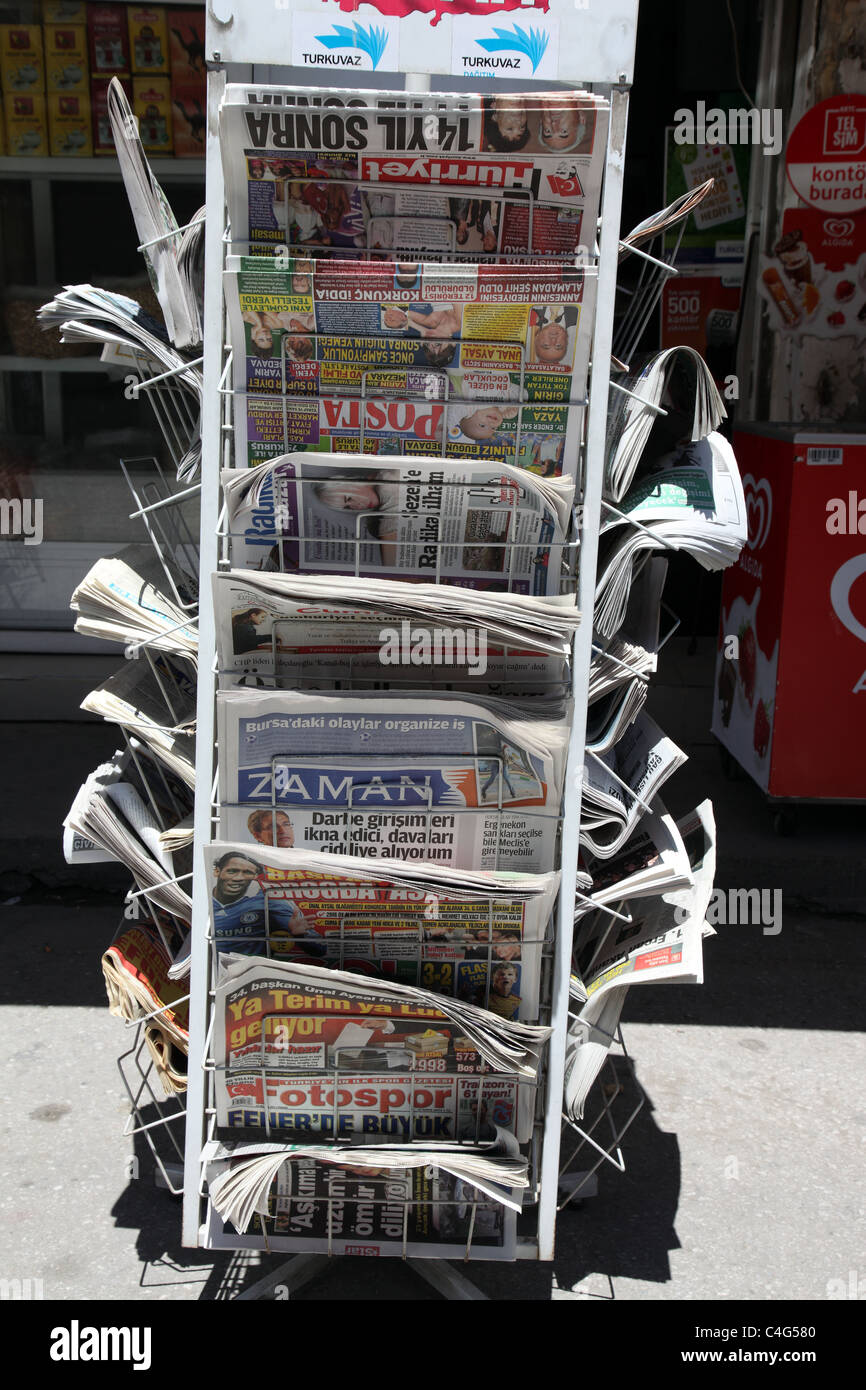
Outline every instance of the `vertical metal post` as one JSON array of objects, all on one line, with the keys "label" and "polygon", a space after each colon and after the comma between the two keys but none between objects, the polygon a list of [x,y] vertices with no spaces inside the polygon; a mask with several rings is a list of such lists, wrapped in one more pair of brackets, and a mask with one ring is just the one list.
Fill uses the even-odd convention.
[{"label": "vertical metal post", "polygon": [[538,1225],[538,1259],[553,1260],[554,1252],[561,1118],[579,832],[586,723],[586,696],[591,658],[599,526],[605,455],[605,441],[628,104],[627,88],[611,90],[611,106],[600,243],[598,292],[593,338],[591,388],[587,423],[578,589],[578,605],[582,619],[573,644],[573,690],[575,706],[565,781],[561,853],[561,877],[552,978],[552,1036],[550,1041]]},{"label": "vertical metal post", "polygon": [[203,400],[210,404],[202,411],[202,486],[201,490],[199,650],[201,654],[198,673],[196,779],[194,829],[195,868],[193,889],[189,1069],[184,1178],[183,1245],[199,1245],[200,1203],[199,1158],[203,1141],[206,1075],[200,1064],[205,1049],[208,995],[208,931],[210,886],[203,873],[202,846],[212,839],[210,802],[213,772],[215,682],[211,657],[216,645],[210,575],[217,568],[219,499],[218,475],[221,464],[221,420],[219,383],[222,366],[223,318],[222,264],[225,193],[219,144],[213,133],[218,127],[219,108],[226,81],[223,71],[208,74],[208,132],[206,167],[206,237],[205,262]]}]

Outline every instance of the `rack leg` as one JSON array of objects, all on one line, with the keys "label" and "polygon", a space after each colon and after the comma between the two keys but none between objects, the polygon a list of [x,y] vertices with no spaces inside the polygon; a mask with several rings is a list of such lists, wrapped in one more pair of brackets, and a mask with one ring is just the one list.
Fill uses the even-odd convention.
[{"label": "rack leg", "polygon": [[303,1254],[292,1258],[265,1277],[237,1296],[235,1301],[264,1299],[279,1285],[287,1290],[288,1296],[311,1281],[329,1265],[330,1261],[327,1255]]},{"label": "rack leg", "polygon": [[406,1263],[413,1271],[449,1300],[464,1301],[488,1301],[486,1296],[472,1283],[445,1261],[407,1258]]}]

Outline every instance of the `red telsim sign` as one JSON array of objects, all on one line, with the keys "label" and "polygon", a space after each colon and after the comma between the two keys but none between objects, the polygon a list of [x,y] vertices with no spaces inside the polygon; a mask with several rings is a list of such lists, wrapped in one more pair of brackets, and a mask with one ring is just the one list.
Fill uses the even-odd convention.
[{"label": "red telsim sign", "polygon": [[800,199],[828,214],[856,213],[866,209],[866,95],[840,95],[825,99],[805,113],[789,136],[785,155],[788,177]]},{"label": "red telsim sign", "polygon": [[[471,15],[483,17],[499,12],[519,10],[533,10],[548,12],[550,0],[361,0],[384,15],[401,17],[414,13],[428,13],[432,15],[431,23],[435,25],[444,15]],[[357,13],[359,0],[337,0],[341,10],[348,13]]]}]

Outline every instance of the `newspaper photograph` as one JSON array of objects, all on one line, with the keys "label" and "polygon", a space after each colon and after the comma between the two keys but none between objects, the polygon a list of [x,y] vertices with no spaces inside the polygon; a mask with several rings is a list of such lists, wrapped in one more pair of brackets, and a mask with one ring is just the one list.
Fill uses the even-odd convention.
[{"label": "newspaper photograph", "polygon": [[422,252],[449,260],[522,257],[574,260],[579,246],[593,247],[606,145],[608,102],[593,93],[572,91],[491,95],[334,90],[323,97],[307,89],[262,85],[228,84],[220,110],[220,130],[233,246],[253,254],[286,245],[325,250],[331,257]]},{"label": "newspaper photograph", "polygon": [[416,575],[428,581],[439,579],[472,587],[541,594],[559,593],[575,487],[571,478],[542,479],[507,465],[438,458],[354,457],[350,455],[293,453],[249,469],[222,471],[233,564],[238,568],[396,576]]},{"label": "newspaper photograph", "polygon": [[597,271],[573,266],[444,265],[426,262],[336,262],[229,255],[224,283],[236,392],[285,395],[349,394],[399,391],[411,397],[489,401],[581,402],[585,395]]},{"label": "newspaper photograph", "polygon": [[557,704],[555,718],[513,718],[514,707],[492,698],[449,696],[337,695],[236,689],[218,692],[217,703],[220,749],[220,837],[229,841],[250,842],[249,817],[254,810],[275,806],[288,814],[296,847],[385,859],[425,860],[454,867],[548,872],[552,869],[568,735],[568,705]]},{"label": "newspaper photograph", "polygon": [[217,951],[283,957],[391,979],[462,1000],[507,1018],[537,1019],[541,954],[559,882],[559,874],[448,873],[423,864],[394,867],[393,861],[365,860],[292,848],[293,829],[287,812],[262,810],[248,817],[256,846],[218,842],[204,846],[206,872],[212,885],[211,922]]}]

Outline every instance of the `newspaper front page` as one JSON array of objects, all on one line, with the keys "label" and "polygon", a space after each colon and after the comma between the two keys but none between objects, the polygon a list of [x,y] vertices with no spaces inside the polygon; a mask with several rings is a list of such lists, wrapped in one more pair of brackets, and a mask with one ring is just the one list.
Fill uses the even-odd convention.
[{"label": "newspaper front page", "polygon": [[510,93],[506,96],[337,90],[324,95],[301,88],[229,83],[219,117],[233,245],[252,252],[288,245],[323,250],[330,256],[438,254],[450,261],[488,257],[575,260],[579,247],[593,247],[606,142],[608,102],[589,92]]},{"label": "newspaper front page", "polygon": [[511,718],[512,708],[502,701],[448,697],[341,696],[237,689],[219,692],[217,700],[220,747],[220,837],[237,842],[251,841],[250,815],[271,806],[287,812],[297,847],[387,859],[423,860],[456,867],[546,872],[552,870],[568,733],[567,706],[558,705],[556,719]]},{"label": "newspaper front page", "polygon": [[212,886],[212,926],[216,950],[244,954],[290,957],[302,962],[333,965],[360,974],[379,975],[485,1008],[505,1018],[537,1019],[542,951],[560,874],[438,874],[434,866],[397,866],[391,861],[363,860],[298,850],[285,843],[294,837],[285,811],[253,813],[254,847],[217,842],[204,847],[206,870]]},{"label": "newspaper front page", "polygon": [[233,564],[238,568],[393,577],[415,575],[428,582],[440,580],[475,588],[544,595],[559,593],[569,555],[566,543],[575,488],[569,479],[543,480],[506,465],[443,458],[413,459],[294,453],[248,470],[224,470],[223,477]]}]

